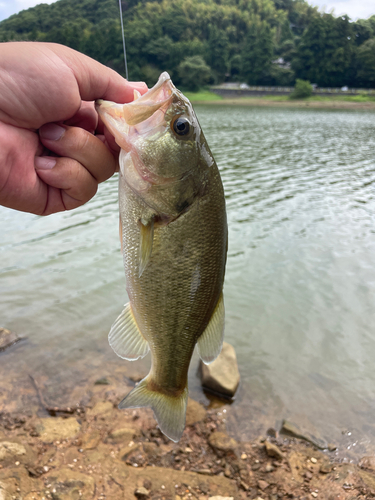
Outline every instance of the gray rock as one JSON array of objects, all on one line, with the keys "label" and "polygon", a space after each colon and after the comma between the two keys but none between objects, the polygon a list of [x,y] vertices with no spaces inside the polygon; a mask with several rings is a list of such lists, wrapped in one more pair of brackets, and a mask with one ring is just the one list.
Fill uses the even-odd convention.
[{"label": "gray rock", "polygon": [[14,333],[4,328],[0,328],[0,352],[11,346],[15,343],[21,339]]},{"label": "gray rock", "polygon": [[224,341],[222,350],[217,359],[209,365],[205,365],[201,360],[200,369],[202,385],[209,390],[227,397],[233,397],[238,387],[240,380],[240,375],[238,369],[236,354],[234,349],[234,347]]}]

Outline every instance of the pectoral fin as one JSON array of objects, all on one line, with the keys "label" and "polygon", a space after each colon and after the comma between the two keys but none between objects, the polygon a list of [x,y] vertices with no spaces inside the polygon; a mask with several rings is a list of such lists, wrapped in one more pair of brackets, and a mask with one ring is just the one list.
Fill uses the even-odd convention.
[{"label": "pectoral fin", "polygon": [[209,364],[215,360],[220,353],[222,348],[224,332],[225,315],[223,293],[222,293],[220,297],[210,321],[208,325],[198,340],[197,345],[199,356],[205,364]]},{"label": "pectoral fin", "polygon": [[131,361],[146,356],[149,350],[149,346],[139,329],[133,314],[130,303],[126,304],[124,309],[112,326],[108,337],[110,345],[117,355],[120,357]]},{"label": "pectoral fin", "polygon": [[147,266],[151,256],[152,250],[154,231],[154,218],[152,217],[147,221],[141,220],[139,224],[140,226],[140,242],[139,265],[139,277],[141,277],[144,271]]}]

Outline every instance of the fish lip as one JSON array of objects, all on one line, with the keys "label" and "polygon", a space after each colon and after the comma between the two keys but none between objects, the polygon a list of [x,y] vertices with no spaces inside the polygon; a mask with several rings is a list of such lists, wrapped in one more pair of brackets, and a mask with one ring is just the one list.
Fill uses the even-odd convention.
[{"label": "fish lip", "polygon": [[[156,84],[144,94],[131,102],[117,105],[115,103],[101,99],[95,100],[95,107],[98,114],[101,115],[107,107],[109,111],[113,106],[122,107],[122,112],[125,123],[130,126],[135,126],[151,117],[156,111],[172,102],[176,89],[171,80],[170,76],[167,72],[163,72],[160,76]],[[164,88],[164,92],[160,91]]]}]

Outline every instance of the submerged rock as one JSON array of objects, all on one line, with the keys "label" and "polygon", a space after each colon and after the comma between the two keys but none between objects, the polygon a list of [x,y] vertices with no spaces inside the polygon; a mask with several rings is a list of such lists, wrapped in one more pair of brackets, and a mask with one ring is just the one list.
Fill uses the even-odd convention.
[{"label": "submerged rock", "polygon": [[55,471],[48,475],[48,480],[51,486],[50,487],[54,494],[54,498],[61,500],[69,500],[83,498],[93,498],[95,493],[95,482],[94,478],[86,474],[72,470],[69,468],[63,468],[58,471]]},{"label": "submerged rock", "polygon": [[[281,428],[280,433],[293,437],[304,440],[312,444],[318,448],[323,450],[328,448],[327,442],[320,437],[316,435],[317,433],[316,429],[310,424],[305,422],[303,425],[304,428],[296,423],[288,420],[284,420]],[[308,426],[310,429],[305,428]]]},{"label": "submerged rock", "polygon": [[111,402],[107,401],[100,401],[96,403],[94,407],[88,410],[87,411],[87,416],[90,417],[96,417],[100,415],[112,412],[113,408],[113,404]]},{"label": "submerged rock", "polygon": [[77,420],[73,417],[67,418],[46,418],[40,419],[40,422],[36,429],[40,435],[40,438],[43,442],[48,443],[58,440],[69,439],[74,438],[79,432],[81,427]]},{"label": "submerged rock", "polygon": [[238,368],[236,355],[234,347],[224,341],[222,350],[217,359],[209,365],[205,365],[202,361],[200,365],[201,381],[204,388],[227,397],[233,397],[238,387],[240,380],[240,376]]},{"label": "submerged rock", "polygon": [[132,438],[138,437],[140,434],[140,430],[137,428],[122,427],[124,428],[114,429],[109,435],[109,437],[113,443],[128,443],[134,439]]},{"label": "submerged rock", "polygon": [[359,467],[370,470],[374,472],[375,472],[375,457],[373,456],[366,456],[362,458],[359,463]]},{"label": "submerged rock", "polygon": [[203,421],[206,417],[206,409],[199,403],[190,398],[188,400],[186,415],[186,426],[192,425],[199,422]]},{"label": "submerged rock", "polygon": [[20,338],[13,332],[4,328],[0,328],[0,352],[6,349],[14,344],[20,340]]}]

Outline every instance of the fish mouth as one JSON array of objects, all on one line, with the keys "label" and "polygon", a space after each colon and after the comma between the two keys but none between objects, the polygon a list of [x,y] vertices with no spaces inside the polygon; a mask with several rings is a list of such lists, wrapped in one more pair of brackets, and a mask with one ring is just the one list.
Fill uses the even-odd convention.
[{"label": "fish mouth", "polygon": [[95,106],[99,115],[106,126],[115,138],[118,145],[127,152],[131,149],[129,140],[126,140],[132,126],[135,133],[142,133],[153,128],[160,126],[164,120],[165,113],[174,99],[175,94],[177,90],[173,84],[168,73],[164,71],[160,76],[157,83],[142,96],[136,91],[132,102],[123,104],[119,104],[109,101],[97,100]]}]

